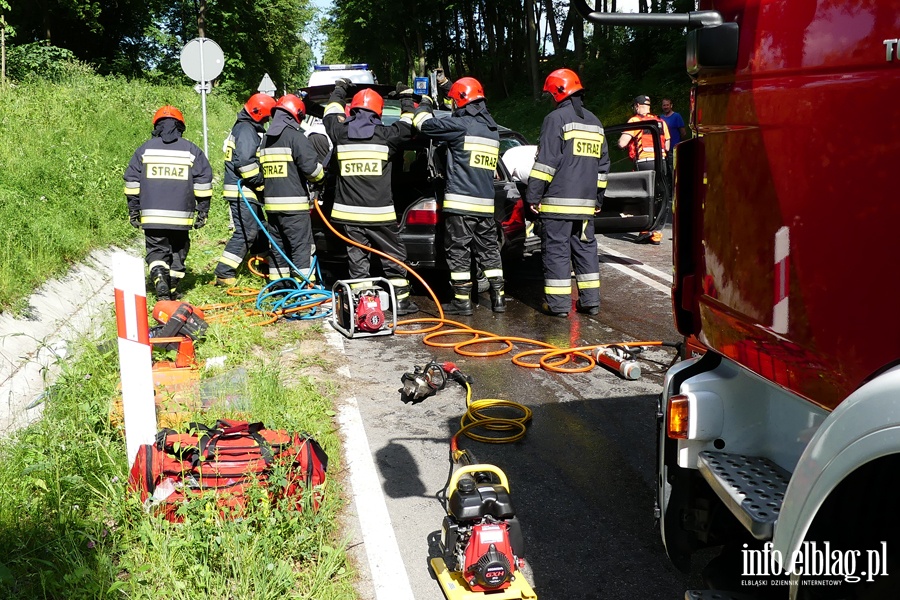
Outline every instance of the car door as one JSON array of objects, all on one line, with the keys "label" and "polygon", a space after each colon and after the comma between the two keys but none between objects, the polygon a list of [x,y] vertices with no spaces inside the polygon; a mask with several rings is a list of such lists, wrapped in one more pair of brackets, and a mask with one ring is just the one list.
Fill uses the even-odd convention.
[{"label": "car door", "polygon": [[[595,218],[595,229],[598,234],[649,231],[662,229],[668,215],[667,205],[671,200],[670,181],[661,149],[661,135],[656,120],[604,126],[611,164],[607,188],[601,212]],[[629,148],[619,148],[618,142],[623,132],[635,132],[635,136],[647,132],[651,135],[655,150],[652,170],[638,171],[634,160],[629,155]]]}]

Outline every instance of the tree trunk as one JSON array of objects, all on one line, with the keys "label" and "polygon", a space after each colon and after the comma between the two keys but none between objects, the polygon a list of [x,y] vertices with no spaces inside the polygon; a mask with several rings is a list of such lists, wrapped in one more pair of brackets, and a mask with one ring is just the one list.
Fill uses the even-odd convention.
[{"label": "tree trunk", "polygon": [[422,35],[422,27],[417,27],[416,30],[417,52],[418,52],[417,59],[417,68],[416,73],[423,76],[427,75],[426,70],[426,60],[423,36]]},{"label": "tree trunk", "polygon": [[542,84],[539,80],[538,53],[535,22],[534,19],[534,4],[533,0],[524,0],[525,15],[527,20],[526,25],[529,71],[532,83],[532,93],[535,101],[539,100]]},{"label": "tree trunk", "polygon": [[451,73],[448,48],[452,47],[449,30],[447,30],[446,17],[443,7],[439,7],[437,13],[438,17],[439,31],[438,33],[439,43],[438,49],[439,59],[438,67],[439,65],[449,77]]},{"label": "tree trunk", "polygon": [[[556,19],[553,4],[553,0],[544,0],[544,5],[546,12],[546,25],[554,50],[554,54],[559,55],[564,51],[565,45],[561,43],[560,36],[557,27]],[[570,6],[570,12],[572,9],[570,4]]]},{"label": "tree trunk", "polygon": [[573,29],[574,45],[574,55],[578,73],[582,73],[584,68],[584,21],[576,12],[573,16],[575,17],[575,21]]},{"label": "tree trunk", "polygon": [[465,64],[462,49],[463,51],[462,44],[463,37],[460,27],[460,16],[458,13],[454,15],[454,26],[456,37],[455,43],[453,46],[455,50],[454,54],[455,58],[454,71],[454,80],[462,77],[465,70]]}]

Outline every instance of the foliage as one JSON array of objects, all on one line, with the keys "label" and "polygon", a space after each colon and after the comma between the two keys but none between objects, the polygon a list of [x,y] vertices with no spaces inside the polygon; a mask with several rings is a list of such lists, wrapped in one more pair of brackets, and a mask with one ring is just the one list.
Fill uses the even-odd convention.
[{"label": "foliage", "polygon": [[[10,26],[17,30],[19,43],[25,45],[39,40],[70,51],[77,59],[91,64],[100,74],[120,74],[130,77],[147,76],[185,81],[180,65],[180,53],[185,43],[199,36],[197,6],[194,2],[167,3],[160,0],[43,0],[31,3],[23,3],[7,16]],[[260,0],[250,3],[239,0],[210,0],[207,4],[204,35],[222,46],[226,61],[220,81],[232,94],[243,95],[254,92],[263,75],[268,72],[282,88],[293,89],[306,80],[312,57],[311,48],[304,39],[315,18],[310,0]]]},{"label": "foliage", "polygon": [[147,57],[143,34],[163,2],[159,0],[42,0],[38,2],[17,2],[15,10],[8,15],[9,23],[16,28],[18,42],[25,44],[40,40],[58,47],[70,50],[79,60],[90,63],[101,73],[115,73],[133,76],[140,74]]},{"label": "foliage", "polygon": [[59,83],[71,76],[86,75],[92,72],[89,66],[79,62],[71,51],[53,46],[43,42],[35,42],[11,47],[7,55],[7,76],[13,80],[23,80],[27,78],[41,78],[52,82]]},{"label": "foliage", "polygon": [[[567,0],[459,0],[449,3],[424,4],[410,0],[337,0],[326,30],[328,37],[326,48],[336,50],[335,57],[347,61],[371,63],[381,81],[404,80],[415,74],[421,74],[440,66],[453,78],[469,75],[478,78],[486,87],[490,98],[501,99],[515,94],[529,96],[534,84],[541,86],[544,78],[552,69],[565,66],[580,73],[587,88],[605,96],[615,94],[616,100],[626,106],[629,100],[639,93],[674,95],[685,100],[689,81],[684,69],[684,34],[682,30],[655,28],[594,27],[584,21]],[[653,0],[648,9],[662,12],[674,10],[687,11],[693,7],[692,0]],[[538,55],[532,59],[529,49],[529,18],[539,27],[532,40],[537,46]],[[615,10],[615,4],[604,1],[595,3],[602,10]],[[531,64],[538,80],[532,82]]]}]

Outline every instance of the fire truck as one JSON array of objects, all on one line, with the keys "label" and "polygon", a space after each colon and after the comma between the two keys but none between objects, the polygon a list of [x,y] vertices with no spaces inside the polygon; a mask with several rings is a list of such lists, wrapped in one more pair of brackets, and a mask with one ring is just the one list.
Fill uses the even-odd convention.
[{"label": "fire truck", "polygon": [[676,147],[672,312],[679,332],[699,341],[704,350],[668,370],[659,406],[657,515],[663,543],[672,562],[686,571],[707,548],[720,547],[733,557],[733,585],[719,585],[719,597],[695,590],[687,598],[736,597],[764,584],[773,598],[900,598],[900,342],[900,246],[893,236],[900,217],[897,189],[900,151],[900,4],[885,0],[700,0],[697,12],[627,15],[595,12],[582,0],[573,0],[585,19],[607,25],[680,27],[687,30],[687,70],[693,82],[690,112],[694,137]]}]

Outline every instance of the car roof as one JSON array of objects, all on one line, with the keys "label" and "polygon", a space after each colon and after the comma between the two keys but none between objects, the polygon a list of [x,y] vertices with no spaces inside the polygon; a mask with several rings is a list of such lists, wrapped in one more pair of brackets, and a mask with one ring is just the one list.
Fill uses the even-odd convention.
[{"label": "car roof", "polygon": [[[301,88],[297,92],[304,100],[307,115],[321,119],[324,114],[324,106],[334,89],[334,83]],[[395,86],[379,84],[358,84],[354,86],[356,91],[364,89],[372,89],[385,98],[383,111],[381,120],[385,125],[389,125],[399,120],[400,116],[400,109],[399,100],[385,97],[390,93],[395,91]],[[501,135],[517,138],[522,145],[527,145],[528,141],[521,133],[498,124],[498,130]],[[452,111],[443,109],[436,109],[432,112],[436,118],[446,118],[452,115]]]}]

